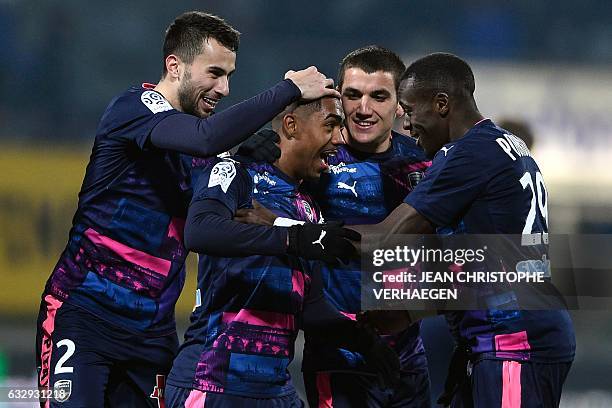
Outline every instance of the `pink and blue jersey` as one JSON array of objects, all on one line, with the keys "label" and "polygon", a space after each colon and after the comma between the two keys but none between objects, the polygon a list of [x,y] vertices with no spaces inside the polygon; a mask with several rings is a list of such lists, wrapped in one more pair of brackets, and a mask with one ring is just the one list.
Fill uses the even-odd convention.
[{"label": "pink and blue jersey", "polygon": [[[402,202],[406,195],[412,191],[419,182],[430,163],[412,138],[393,132],[389,149],[382,153],[370,154],[357,151],[346,145],[339,146],[337,154],[329,160],[330,171],[322,176],[320,182],[308,186],[327,221],[332,220],[344,220],[347,225],[379,223]],[[325,292],[329,301],[348,318],[354,319],[355,314],[361,310],[361,266],[359,261],[353,261],[349,265],[332,268],[321,264]],[[303,371],[349,371],[362,372],[367,370],[364,360],[360,354],[343,349],[335,348],[311,338],[307,335],[304,354]],[[406,371],[425,371],[427,363],[421,338],[419,334],[420,325],[416,324],[397,336],[384,336],[400,357],[402,369]]]},{"label": "pink and blue jersey", "polygon": [[189,162],[182,159],[180,154],[154,148],[149,142],[149,136],[153,128],[163,119],[178,112],[158,93],[152,90],[152,86],[144,84],[128,90],[111,101],[98,126],[94,145],[80,193],[78,206],[69,235],[69,241],[46,285],[45,294],[50,294],[64,302],[78,306],[111,323],[132,331],[156,335],[175,331],[174,306],[184,282],[183,264],[187,253],[183,244],[183,228],[187,207],[191,196]]},{"label": "pink and blue jersey", "polygon": [[69,241],[46,285],[43,299],[48,295],[86,310],[106,321],[129,331],[150,336],[156,336],[175,332],[174,308],[185,279],[184,264],[187,253],[183,241],[183,232],[187,210],[192,196],[192,158],[178,152],[200,157],[214,156],[240,143],[302,94],[290,80],[284,80],[262,93],[207,118],[200,118],[177,111],[151,84],[134,87],[113,99],[105,111],[98,126],[92,152],[80,193],[78,206],[69,235]]},{"label": "pink and blue jersey", "polygon": [[[436,226],[439,234],[491,234],[540,235],[548,232],[547,196],[542,174],[524,143],[517,137],[498,127],[487,118],[479,122],[461,138],[445,145],[435,156],[421,183],[406,197],[405,201]],[[538,362],[568,362],[573,360],[575,349],[575,341],[572,323],[567,310],[504,310],[491,307],[490,309],[447,313],[446,317],[456,338],[469,346],[476,359],[527,360]],[[544,245],[535,245],[531,250],[544,251]],[[517,244],[508,238],[508,248]],[[522,250],[516,247],[516,254]]]},{"label": "pink and blue jersey", "polygon": [[[199,261],[197,300],[185,338],[168,379],[169,385],[210,393],[219,393],[257,398],[274,398],[295,393],[287,368],[293,357],[295,339],[299,330],[304,298],[308,294],[310,282],[308,262],[293,256],[252,256],[228,258],[201,255]],[[203,202],[220,203],[233,215],[238,208],[249,208],[254,198],[277,215],[318,224],[321,218],[318,208],[309,196],[301,192],[298,185],[272,165],[219,159],[211,163],[195,185],[192,205]]]}]

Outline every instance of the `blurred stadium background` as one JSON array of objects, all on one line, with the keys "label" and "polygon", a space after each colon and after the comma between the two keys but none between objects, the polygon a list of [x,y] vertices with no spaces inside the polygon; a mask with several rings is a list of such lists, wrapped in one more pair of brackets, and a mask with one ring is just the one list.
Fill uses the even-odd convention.
[{"label": "blurred stadium background", "polygon": [[[278,81],[286,70],[315,65],[330,76],[335,76],[340,59],[354,48],[373,43],[392,48],[408,62],[431,51],[450,51],[467,59],[476,70],[476,96],[481,112],[495,120],[510,118],[527,121],[535,136],[534,154],[545,176],[550,197],[551,233],[612,233],[612,144],[612,2],[591,0],[527,1],[409,1],[345,0],[300,2],[228,0],[186,1],[92,2],[73,0],[0,0],[0,288],[0,386],[34,384],[34,334],[41,290],[65,242],[98,119],[111,97],[133,84],[160,78],[162,33],[169,22],[184,10],[199,9],[221,15],[243,33],[231,93],[219,109],[250,96]],[[567,383],[562,407],[612,407],[612,311],[573,311],[579,349]],[[441,388],[450,346],[442,321],[426,322],[425,334],[430,360],[434,397]],[[179,305],[177,319],[183,329],[194,298],[195,268],[192,259],[187,284]]]}]

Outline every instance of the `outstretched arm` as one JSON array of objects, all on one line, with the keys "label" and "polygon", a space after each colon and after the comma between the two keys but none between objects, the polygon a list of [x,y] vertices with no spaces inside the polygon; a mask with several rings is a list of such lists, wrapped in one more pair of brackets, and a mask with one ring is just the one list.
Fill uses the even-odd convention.
[{"label": "outstretched arm", "polygon": [[384,241],[390,236],[396,234],[425,234],[435,232],[431,223],[411,206],[403,202],[391,212],[384,220],[377,224],[363,225],[354,225],[349,227],[359,232],[363,236],[367,234],[378,234],[385,237]]},{"label": "outstretched arm", "polygon": [[298,87],[290,80],[284,80],[266,91],[258,95],[207,118],[199,118],[195,116],[183,113],[172,114],[161,120],[153,129],[150,136],[151,143],[158,148],[172,150],[199,157],[209,157],[226,151],[243,141],[268,122],[288,105],[300,98],[301,93]]},{"label": "outstretched arm", "polygon": [[314,67],[310,67],[304,70],[296,71],[290,71],[285,75],[285,79],[269,89],[245,101],[235,105],[219,113],[206,118],[199,118],[195,116],[182,113],[170,115],[160,121],[152,130],[150,136],[150,143],[159,148],[171,150],[199,157],[206,157],[213,156],[226,151],[242,142],[272,119],[288,105],[300,99],[316,99],[320,97],[330,95],[339,97],[338,91],[326,87],[334,82],[321,73]]}]

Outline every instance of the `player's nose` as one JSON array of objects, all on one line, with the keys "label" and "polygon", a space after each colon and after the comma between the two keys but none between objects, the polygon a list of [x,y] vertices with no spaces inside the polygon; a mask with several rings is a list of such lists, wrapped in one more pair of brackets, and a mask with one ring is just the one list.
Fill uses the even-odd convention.
[{"label": "player's nose", "polygon": [[220,97],[224,97],[228,95],[229,95],[229,80],[227,76],[222,76],[217,79],[216,87],[215,85],[215,91]]},{"label": "player's nose", "polygon": [[336,128],[332,134],[331,144],[336,145],[334,146],[339,145],[346,144],[346,142],[343,134],[344,128],[340,127]]},{"label": "player's nose", "polygon": [[371,110],[369,98],[368,98],[364,96],[360,100],[358,107],[357,113],[359,114],[366,115],[371,115],[372,111]]}]

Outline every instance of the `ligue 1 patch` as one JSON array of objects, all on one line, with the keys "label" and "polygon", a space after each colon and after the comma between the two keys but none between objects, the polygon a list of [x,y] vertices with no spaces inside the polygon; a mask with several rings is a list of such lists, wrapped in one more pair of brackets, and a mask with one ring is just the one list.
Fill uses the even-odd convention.
[{"label": "ligue 1 patch", "polygon": [[154,91],[149,90],[142,93],[141,100],[145,106],[155,114],[166,111],[172,110],[173,108],[167,100],[162,96],[158,93]]},{"label": "ligue 1 patch", "polygon": [[62,403],[68,400],[71,394],[72,386],[72,380],[59,380],[54,383],[53,390],[53,396],[56,402]]},{"label": "ligue 1 patch", "polygon": [[232,181],[236,175],[236,169],[234,163],[230,162],[218,162],[213,168],[209,180],[208,187],[220,186],[223,192],[226,193]]}]

